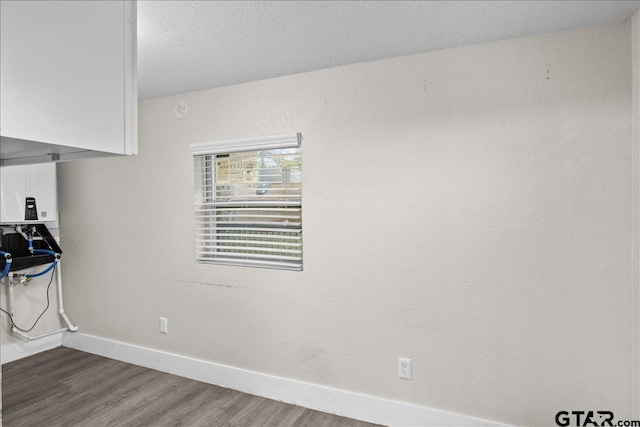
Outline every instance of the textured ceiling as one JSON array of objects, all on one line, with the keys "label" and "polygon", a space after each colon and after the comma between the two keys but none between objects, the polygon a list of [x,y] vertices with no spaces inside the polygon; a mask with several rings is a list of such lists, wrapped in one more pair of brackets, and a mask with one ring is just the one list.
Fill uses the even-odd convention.
[{"label": "textured ceiling", "polygon": [[620,22],[631,17],[638,8],[640,1],[353,1],[341,2],[285,1],[250,2],[238,1],[138,1],[138,47],[139,97],[143,99],[240,83],[359,62],[432,51],[447,48],[594,25]]}]

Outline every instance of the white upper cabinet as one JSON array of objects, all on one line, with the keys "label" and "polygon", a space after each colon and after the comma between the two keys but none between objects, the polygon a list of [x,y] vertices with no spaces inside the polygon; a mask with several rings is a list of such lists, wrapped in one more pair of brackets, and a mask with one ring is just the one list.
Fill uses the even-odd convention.
[{"label": "white upper cabinet", "polygon": [[0,166],[37,163],[109,155],[137,154],[137,84],[136,61],[136,3],[132,1],[4,1],[0,2],[1,35],[0,40]]}]

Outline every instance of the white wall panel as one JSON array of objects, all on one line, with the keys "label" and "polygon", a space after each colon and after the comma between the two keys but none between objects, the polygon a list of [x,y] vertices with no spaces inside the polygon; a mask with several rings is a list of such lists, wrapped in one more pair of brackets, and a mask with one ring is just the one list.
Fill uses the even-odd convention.
[{"label": "white wall panel", "polygon": [[[84,333],[248,370],[517,425],[553,425],[558,410],[612,410],[618,419],[631,419],[634,380],[632,278],[632,146],[631,24],[626,23],[531,37],[366,63],[146,101],[140,103],[140,153],[136,158],[91,160],[60,165],[61,230],[64,240],[68,308]],[[304,272],[293,272],[194,264],[193,160],[188,148],[190,143],[296,132],[303,133]],[[397,357],[413,359],[413,381],[397,379]],[[180,121],[172,110],[180,98],[189,104],[189,114]],[[169,318],[169,335],[158,332],[158,317]]]}]

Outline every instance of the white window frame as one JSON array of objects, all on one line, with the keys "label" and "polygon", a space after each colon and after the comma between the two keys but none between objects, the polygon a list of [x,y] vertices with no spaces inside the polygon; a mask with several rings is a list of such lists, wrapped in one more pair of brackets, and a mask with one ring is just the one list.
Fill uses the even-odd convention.
[{"label": "white window frame", "polygon": [[[191,153],[194,157],[196,229],[196,262],[301,271],[302,267],[302,201],[301,188],[298,196],[272,200],[255,200],[255,195],[250,200],[216,201],[218,190],[216,179],[217,168],[213,166],[217,157],[236,153],[293,148],[301,148],[301,133],[292,134],[198,143],[189,145]],[[221,211],[239,210],[249,210],[252,216],[273,214],[273,211],[280,210],[279,214],[292,215],[297,219],[279,228],[271,227],[262,227],[253,235],[247,237],[247,233],[252,233],[259,228],[251,223],[236,234],[244,236],[231,238],[232,244],[224,240],[222,229],[230,223],[223,223]],[[246,246],[259,246],[255,252],[248,251]],[[250,245],[236,239],[250,239]],[[230,246],[238,251],[229,250]]]}]

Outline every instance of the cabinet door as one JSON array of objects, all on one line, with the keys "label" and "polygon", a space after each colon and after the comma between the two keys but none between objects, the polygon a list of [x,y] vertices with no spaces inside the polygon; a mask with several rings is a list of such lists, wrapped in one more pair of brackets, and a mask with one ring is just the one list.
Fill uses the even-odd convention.
[{"label": "cabinet door", "polygon": [[131,74],[136,58],[125,59],[125,55],[134,55],[135,33],[125,28],[130,22],[132,3],[119,1],[1,1],[1,5],[1,107],[0,133],[3,137],[118,154],[133,154],[130,125],[132,105],[125,108],[125,98],[130,104],[137,102],[136,96],[126,92],[132,90]]}]

